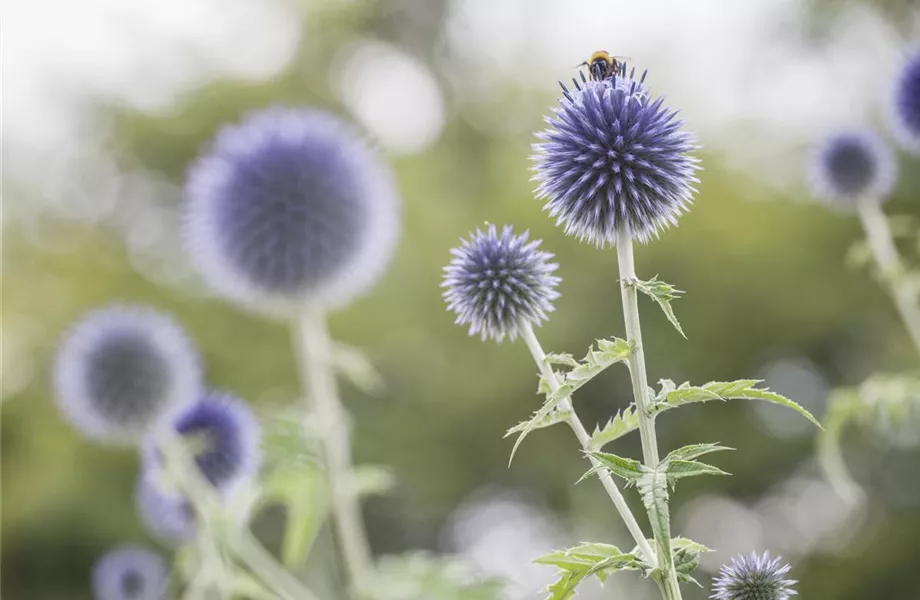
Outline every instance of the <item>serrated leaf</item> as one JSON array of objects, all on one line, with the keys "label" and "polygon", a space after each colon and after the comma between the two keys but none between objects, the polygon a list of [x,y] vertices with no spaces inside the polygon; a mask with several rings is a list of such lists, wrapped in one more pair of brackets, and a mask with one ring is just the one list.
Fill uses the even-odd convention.
[{"label": "serrated leaf", "polygon": [[579,361],[570,353],[549,353],[544,358],[544,362],[550,365],[559,364],[575,368],[579,365]]},{"label": "serrated leaf", "polygon": [[560,388],[551,393],[553,398],[560,399],[569,396],[607,368],[614,364],[627,361],[632,352],[632,346],[625,340],[617,338],[610,340],[603,339],[597,340],[595,344],[590,347],[585,357],[573,368],[564,374]]},{"label": "serrated leaf", "polygon": [[568,550],[554,552],[538,558],[533,562],[558,567],[561,571],[558,580],[546,588],[550,595],[547,600],[567,600],[574,596],[578,585],[594,575],[603,583],[613,573],[625,570],[633,570],[646,571],[649,567],[633,553],[623,553],[614,545],[595,543],[584,543]]},{"label": "serrated leaf", "polygon": [[666,462],[674,460],[693,460],[702,456],[713,452],[729,450],[734,450],[734,448],[727,447],[712,443],[702,443],[700,444],[693,444],[679,448],[669,453],[662,462]]},{"label": "serrated leaf", "polygon": [[677,389],[663,390],[657,395],[654,410],[661,412],[673,408],[690,403],[705,402],[713,400],[746,399],[761,400],[791,408],[806,418],[818,427],[823,427],[812,414],[800,405],[789,399],[768,389],[755,387],[761,380],[738,380],[730,382],[710,382],[701,386],[692,386],[688,383],[681,384]]},{"label": "serrated leaf", "polygon": [[599,465],[591,469],[582,479],[588,475],[602,469],[605,469],[632,484],[636,482],[650,470],[637,460],[621,457],[613,454],[596,451],[586,451],[586,453],[597,461]]},{"label": "serrated leaf", "polygon": [[728,473],[712,465],[695,461],[672,460],[662,464],[663,468],[667,475],[669,484],[673,487],[676,480],[688,477],[702,475],[728,475]]},{"label": "serrated leaf", "polygon": [[660,469],[646,471],[638,480],[637,485],[647,511],[659,553],[663,560],[659,566],[663,572],[669,572],[672,556],[670,530],[670,519],[668,503],[669,497],[667,475]]},{"label": "serrated leaf", "polygon": [[[537,422],[532,424],[532,430],[549,427],[558,423],[564,422],[572,415],[572,411],[565,410],[559,410],[558,407]],[[504,437],[508,437],[514,434],[524,431],[532,421],[524,421],[509,429],[506,433]]]},{"label": "serrated leaf", "polygon": [[524,423],[516,440],[512,449],[509,459],[509,467],[512,462],[518,448],[528,434],[537,429],[540,424],[545,422],[545,420],[548,416],[566,396],[558,397],[550,394],[540,409],[534,413],[531,419]]},{"label": "serrated leaf", "polygon": [[642,292],[650,297],[657,302],[668,320],[686,340],[686,336],[681,327],[671,306],[670,302],[679,298],[684,292],[665,282],[658,279],[657,275],[650,280],[646,281],[636,279],[632,279],[628,283],[634,286],[637,290]]},{"label": "serrated leaf", "polygon": [[339,373],[362,391],[370,395],[379,395],[385,387],[383,378],[363,352],[356,348],[345,344],[337,343],[333,349],[332,361]]},{"label": "serrated leaf", "polygon": [[592,435],[589,448],[592,450],[600,450],[603,446],[616,440],[639,427],[639,416],[634,404],[619,412],[601,429],[596,427]]}]

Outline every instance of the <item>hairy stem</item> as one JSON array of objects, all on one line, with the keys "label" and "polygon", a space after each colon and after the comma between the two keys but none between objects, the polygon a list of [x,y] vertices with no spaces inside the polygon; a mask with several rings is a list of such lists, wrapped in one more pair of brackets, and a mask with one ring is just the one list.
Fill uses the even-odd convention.
[{"label": "hairy stem", "polygon": [[362,594],[372,567],[372,557],[358,499],[351,487],[352,465],[350,438],[345,413],[340,401],[332,361],[332,344],[327,328],[324,314],[318,310],[310,308],[302,312],[299,322],[298,362],[302,380],[308,391],[309,399],[318,421],[318,430],[322,437],[328,480],[332,499],[331,508],[343,561],[353,590]]},{"label": "hairy stem", "polygon": [[920,299],[920,291],[910,279],[904,276],[904,270],[893,239],[888,222],[881,208],[880,202],[869,200],[859,202],[859,214],[872,254],[884,280],[888,285],[898,311],[905,326],[919,354],[920,352]]},{"label": "hairy stem", "polygon": [[[653,568],[657,566],[656,556],[611,475],[608,471],[602,469],[599,473],[599,478],[625,524],[638,546],[644,558]],[[550,387],[551,391],[556,392],[561,386],[555,373],[545,360],[545,354],[529,322],[522,320],[519,325],[519,331],[541,373]],[[567,422],[575,434],[582,448],[586,450],[590,449],[590,436],[576,414],[569,398],[565,398],[559,405],[558,410],[570,412]],[[593,457],[588,457],[594,467],[600,465]]]},{"label": "hairy stem", "polygon": [[[651,401],[648,395],[648,385],[638,306],[637,290],[634,284],[636,277],[631,234],[625,228],[620,230],[617,245],[617,253],[624,318],[627,338],[632,350],[629,356],[628,363],[634,398],[639,420],[639,428],[644,462],[647,467],[654,469],[658,467],[660,461],[655,426],[655,417],[651,410]],[[670,546],[670,541],[659,540],[656,533],[656,539],[658,550],[658,561],[665,579],[664,583],[668,600],[681,600],[681,595],[672,558],[665,549]]]}]

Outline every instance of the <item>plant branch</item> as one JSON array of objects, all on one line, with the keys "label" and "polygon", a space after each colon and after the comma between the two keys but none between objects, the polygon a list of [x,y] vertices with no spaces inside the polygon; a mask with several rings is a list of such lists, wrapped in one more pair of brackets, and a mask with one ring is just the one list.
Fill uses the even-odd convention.
[{"label": "plant branch", "polygon": [[[598,474],[604,487],[629,531],[640,549],[645,559],[654,569],[657,565],[656,556],[642,530],[609,472],[601,469]],[[561,386],[555,373],[545,360],[545,354],[529,322],[521,320],[519,327],[519,331],[542,375],[549,385],[552,392],[556,392]],[[566,421],[575,434],[583,450],[590,450],[590,436],[577,416],[569,398],[564,398],[559,405],[559,410],[567,411],[571,414]],[[596,467],[600,464],[595,458],[589,456],[592,466]]]},{"label": "plant branch", "polygon": [[910,279],[904,276],[903,267],[894,242],[888,222],[881,208],[880,202],[864,199],[858,206],[859,215],[872,253],[883,279],[888,285],[899,314],[919,354],[920,352],[920,303],[918,297],[920,292]]},{"label": "plant branch", "polygon": [[301,313],[298,325],[298,342],[296,346],[301,378],[318,421],[318,429],[323,440],[326,467],[332,501],[331,508],[341,552],[351,585],[359,594],[363,592],[372,568],[372,557],[358,499],[351,486],[352,466],[350,438],[344,410],[339,399],[332,362],[332,347],[323,312],[313,307],[309,307]]}]

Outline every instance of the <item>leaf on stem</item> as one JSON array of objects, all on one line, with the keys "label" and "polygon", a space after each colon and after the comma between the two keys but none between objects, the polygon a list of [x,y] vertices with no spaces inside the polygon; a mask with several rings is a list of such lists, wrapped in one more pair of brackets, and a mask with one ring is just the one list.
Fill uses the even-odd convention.
[{"label": "leaf on stem", "polygon": [[583,480],[589,476],[602,470],[606,470],[615,475],[624,479],[628,485],[636,484],[641,478],[650,472],[650,469],[637,460],[621,457],[613,454],[596,451],[586,451],[586,454],[595,460],[598,464],[583,475],[579,480],[579,482]]},{"label": "leaf on stem", "polygon": [[552,393],[552,397],[560,399],[569,396],[608,367],[614,364],[627,361],[634,350],[628,341],[618,338],[612,340],[602,339],[597,340],[595,345],[591,346],[586,355],[581,361],[577,361],[574,367],[563,375],[563,379],[558,390]]},{"label": "leaf on stem", "polygon": [[554,566],[560,569],[558,580],[546,588],[549,593],[547,600],[568,600],[574,596],[578,585],[593,576],[597,577],[602,584],[612,574],[620,571],[631,570],[648,572],[651,568],[639,558],[636,553],[624,553],[615,546],[601,543],[583,543],[578,546],[565,550],[556,551],[535,559],[535,563]]},{"label": "leaf on stem", "polygon": [[632,403],[629,407],[619,412],[612,418],[608,422],[603,428],[596,427],[591,437],[590,450],[600,450],[603,446],[616,440],[639,427],[639,416],[636,408]]},{"label": "leaf on stem", "polygon": [[677,387],[669,380],[662,380],[662,390],[657,394],[653,408],[654,411],[661,412],[686,404],[704,402],[713,400],[748,399],[766,401],[793,409],[821,429],[820,424],[811,413],[795,402],[781,395],[764,388],[755,388],[761,380],[746,379],[729,382],[710,382],[700,386],[693,386],[686,382]]},{"label": "leaf on stem", "polygon": [[657,275],[648,281],[636,279],[631,279],[627,283],[647,295],[658,303],[668,320],[681,335],[686,339],[686,336],[681,327],[675,315],[670,303],[673,300],[679,299],[684,293],[684,292],[665,282],[658,279]]}]

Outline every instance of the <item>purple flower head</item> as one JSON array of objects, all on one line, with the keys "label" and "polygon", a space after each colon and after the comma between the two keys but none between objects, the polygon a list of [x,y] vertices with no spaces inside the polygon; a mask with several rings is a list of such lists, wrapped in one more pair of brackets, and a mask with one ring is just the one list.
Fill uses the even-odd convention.
[{"label": "purple flower head", "polygon": [[868,131],[844,131],[829,137],[813,151],[809,166],[809,181],[814,195],[831,205],[844,210],[854,210],[860,201],[882,202],[893,188],[896,172],[895,160],[891,152],[878,136]]},{"label": "purple flower head", "polygon": [[[212,391],[178,415],[173,424],[175,430],[185,441],[202,476],[220,492],[228,496],[240,485],[255,477],[261,465],[260,430],[258,423],[251,410],[244,402],[232,396]],[[145,451],[146,468],[152,473],[159,466],[160,456],[154,446],[154,440],[150,440]]]},{"label": "purple flower head", "polygon": [[461,246],[451,250],[453,257],[445,268],[442,286],[447,289],[443,294],[449,309],[457,313],[456,324],[470,324],[470,335],[479,333],[484,341],[488,337],[500,341],[508,334],[513,340],[517,335],[520,319],[537,325],[547,318],[547,313],[553,310],[552,301],[560,295],[555,290],[561,279],[553,274],[558,265],[550,262],[552,254],[538,250],[541,240],[528,241],[529,232],[514,236],[511,226],[505,226],[499,236],[494,225],[490,225],[486,233],[479,230],[471,234],[469,240],[462,240]]},{"label": "purple flower head", "polygon": [[64,416],[87,437],[102,441],[134,442],[169,421],[173,415],[195,400],[200,390],[201,376],[197,352],[182,330],[169,318],[151,309],[131,306],[115,306],[94,311],[83,317],[64,338],[58,351],[54,371],[55,398]]},{"label": "purple flower head", "polygon": [[674,223],[692,200],[699,160],[688,154],[697,148],[692,135],[682,129],[683,122],[676,117],[677,113],[665,106],[663,98],[651,99],[642,79],[636,82],[631,76],[575,84],[575,89],[570,91],[563,85],[563,96],[553,115],[545,119],[549,127],[536,135],[541,141],[534,145],[533,160],[538,197],[546,201],[544,208],[568,234],[598,246],[615,245],[622,231],[643,242]]},{"label": "purple flower head", "polygon": [[899,140],[905,148],[916,154],[920,154],[920,49],[914,51],[905,63],[897,79],[894,92],[892,116],[896,134]]},{"label": "purple flower head", "polygon": [[719,577],[714,581],[712,599],[717,600],[787,600],[798,593],[790,587],[797,581],[784,578],[790,569],[789,564],[781,564],[779,557],[771,559],[768,551],[760,557],[752,552],[749,558],[742,555],[733,557],[731,563],[722,566]]},{"label": "purple flower head", "polygon": [[92,576],[92,584],[94,595],[97,600],[165,600],[168,583],[168,570],[165,561],[157,554],[141,546],[126,544],[112,549],[102,556],[95,564]]},{"label": "purple flower head", "polygon": [[194,508],[187,498],[161,489],[152,476],[145,473],[139,477],[135,495],[136,506],[141,520],[146,527],[155,537],[168,544],[179,545],[192,539],[196,531],[196,517]]},{"label": "purple flower head", "polygon": [[341,306],[373,284],[390,261],[398,234],[398,202],[391,173],[353,130],[328,112],[311,109],[272,108],[247,114],[240,123],[221,129],[209,150],[191,167],[185,189],[185,235],[193,260],[209,284],[221,294],[244,306],[272,313],[288,313],[309,302],[327,307]]}]

